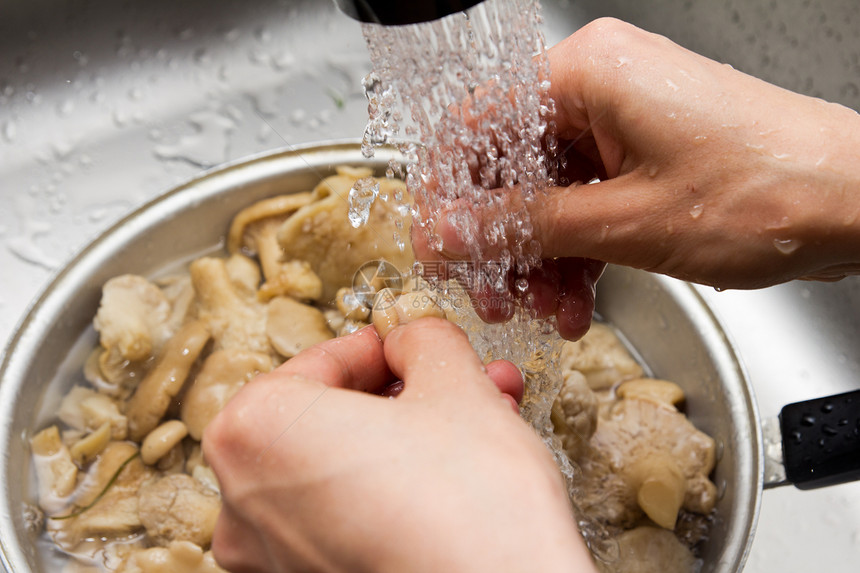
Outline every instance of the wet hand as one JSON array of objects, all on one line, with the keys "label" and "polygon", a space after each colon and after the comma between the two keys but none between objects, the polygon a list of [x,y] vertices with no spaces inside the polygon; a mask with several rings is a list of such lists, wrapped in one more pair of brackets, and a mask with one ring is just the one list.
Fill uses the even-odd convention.
[{"label": "wet hand", "polygon": [[[546,448],[510,407],[512,397],[521,391],[522,379],[510,363],[497,363],[484,369],[461,330],[445,320],[425,318],[394,329],[382,344],[372,327],[325,343],[295,356],[279,369],[247,384],[207,429],[203,439],[204,453],[220,480],[224,504],[212,545],[218,562],[232,571],[530,571],[594,570],[572,518],[562,480]],[[395,399],[376,396],[396,380],[404,382]]]}]

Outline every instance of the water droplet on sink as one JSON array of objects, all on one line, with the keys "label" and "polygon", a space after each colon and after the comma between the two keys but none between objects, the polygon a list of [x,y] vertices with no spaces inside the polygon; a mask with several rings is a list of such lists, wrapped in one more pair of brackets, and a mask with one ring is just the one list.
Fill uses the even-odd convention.
[{"label": "water droplet on sink", "polygon": [[130,121],[130,117],[126,112],[119,110],[115,110],[112,115],[113,121],[116,127],[122,128],[128,125]]},{"label": "water droplet on sink", "polygon": [[224,161],[226,157],[230,134],[235,130],[236,123],[227,116],[211,111],[193,113],[188,122],[194,133],[180,137],[176,143],[158,145],[154,147],[154,153],[160,160],[180,160],[199,167],[208,167]]},{"label": "water droplet on sink", "polygon": [[35,237],[49,233],[52,229],[51,224],[25,217],[22,222],[23,232],[12,236],[7,242],[7,249],[15,256],[21,260],[34,265],[40,266],[48,270],[53,270],[59,265],[58,261],[46,253],[35,242]]},{"label": "water droplet on sink", "polygon": [[270,32],[264,27],[259,27],[255,32],[255,36],[257,40],[261,43],[266,44],[270,42],[272,37]]},{"label": "water droplet on sink", "polygon": [[296,65],[296,56],[291,52],[285,52],[287,51],[274,54],[271,58],[271,64],[273,68],[278,71],[281,71],[289,69]]},{"label": "water droplet on sink", "polygon": [[57,112],[59,116],[64,117],[71,115],[75,108],[74,102],[71,100],[66,100],[57,105]]},{"label": "water droplet on sink", "polygon": [[12,143],[15,141],[17,134],[17,124],[13,121],[9,120],[3,124],[2,135],[4,140],[8,143]]}]

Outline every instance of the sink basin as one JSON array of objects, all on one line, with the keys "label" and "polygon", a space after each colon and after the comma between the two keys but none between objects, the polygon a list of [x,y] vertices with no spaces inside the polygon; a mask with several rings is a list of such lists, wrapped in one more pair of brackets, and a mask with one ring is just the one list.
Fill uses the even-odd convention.
[{"label": "sink basin", "polygon": [[[0,25],[0,178],[0,346],[5,344],[30,303],[58,269],[91,238],[137,206],[208,168],[253,154],[317,141],[359,137],[364,128],[366,105],[360,81],[370,68],[359,25],[336,11],[333,3],[314,0],[242,2],[238,0],[125,0],[5,0]],[[666,36],[690,49],[782,86],[860,109],[860,5],[855,0],[715,1],[667,0],[546,0],[543,4],[546,40],[551,45],[598,16],[615,16]],[[860,277],[830,284],[798,282],[752,292],[699,290],[721,320],[747,367],[763,417],[775,416],[784,403],[860,388]],[[854,572],[860,551],[860,483],[807,492],[785,487],[766,492],[746,571],[803,571]]]}]

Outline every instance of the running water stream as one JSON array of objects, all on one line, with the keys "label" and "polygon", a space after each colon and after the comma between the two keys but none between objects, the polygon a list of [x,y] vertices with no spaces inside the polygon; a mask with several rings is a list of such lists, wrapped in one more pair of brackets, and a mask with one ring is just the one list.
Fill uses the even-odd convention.
[{"label": "running water stream", "polygon": [[[370,115],[361,149],[370,158],[376,146],[395,145],[405,156],[407,187],[413,201],[413,224],[435,251],[443,248],[435,229],[441,217],[447,217],[470,252],[467,262],[444,263],[445,269],[417,264],[418,271],[456,312],[458,322],[483,360],[508,359],[522,370],[527,385],[520,412],[549,446],[566,478],[572,500],[576,500],[575,471],[554,434],[549,412],[562,384],[557,362],[562,342],[553,318],[537,320],[530,315],[525,275],[541,264],[540,244],[533,240],[528,204],[555,181],[557,154],[552,119],[554,108],[549,96],[549,71],[537,0],[488,0],[465,12],[423,24],[400,26],[362,25],[374,70],[364,81]],[[512,319],[502,324],[487,324],[477,316],[463,287],[492,293],[484,302],[490,305],[516,299]],[[577,511],[583,534],[596,556],[606,552],[602,529]],[[363,208],[351,210],[350,219],[356,226],[370,207],[359,200],[369,195],[357,185],[349,199]],[[403,173],[400,165],[392,162],[388,174]]]}]

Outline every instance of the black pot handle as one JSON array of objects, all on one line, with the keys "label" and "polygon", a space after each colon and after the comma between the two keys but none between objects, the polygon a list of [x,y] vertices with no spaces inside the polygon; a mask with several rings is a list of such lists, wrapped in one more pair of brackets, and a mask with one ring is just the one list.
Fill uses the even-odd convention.
[{"label": "black pot handle", "polygon": [[800,489],[811,489],[843,483],[860,479],[860,389],[850,392],[786,405],[780,412],[779,421],[782,437],[783,462],[787,480]]}]

